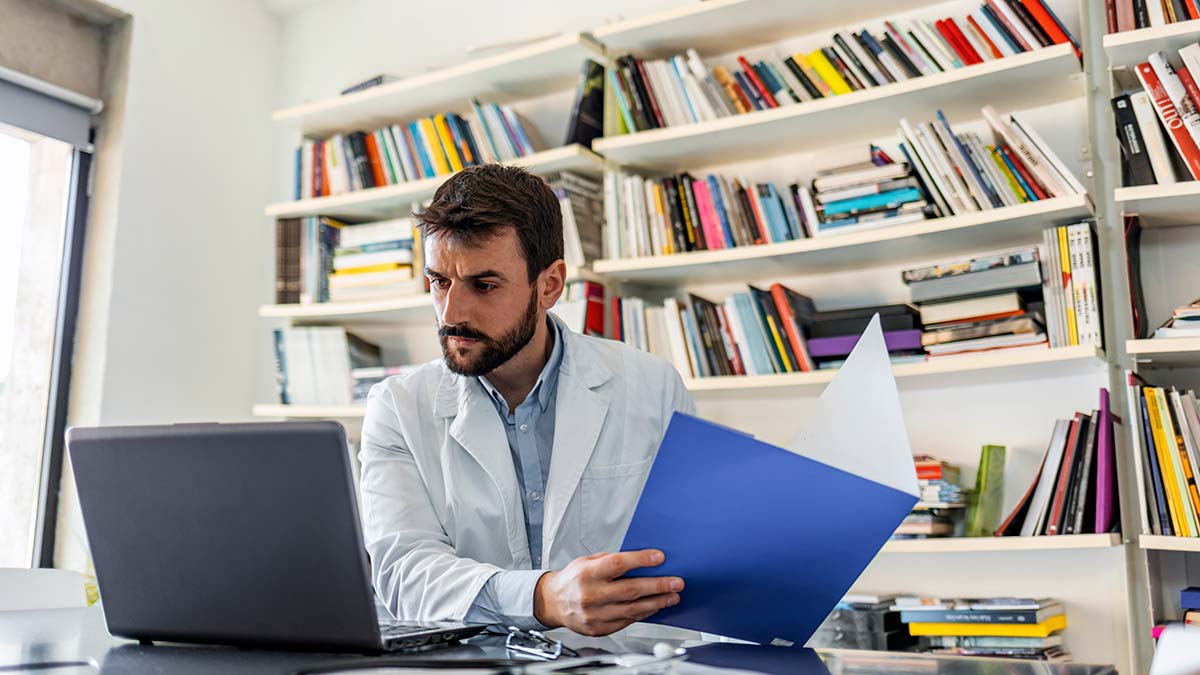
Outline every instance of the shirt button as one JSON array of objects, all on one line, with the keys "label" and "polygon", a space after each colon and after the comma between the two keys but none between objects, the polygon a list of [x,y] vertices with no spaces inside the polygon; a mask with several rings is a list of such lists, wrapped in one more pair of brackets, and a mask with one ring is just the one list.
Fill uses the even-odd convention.
[{"label": "shirt button", "polygon": [[526,424],[521,424],[518,429],[522,432],[527,432],[528,430],[528,425]]},{"label": "shirt button", "polygon": [[535,568],[540,568],[542,563],[541,561],[541,557],[539,556],[534,559],[534,564]]},{"label": "shirt button", "polygon": [[542,495],[538,490],[534,490],[529,492],[529,496],[532,500],[537,501],[541,500]]}]

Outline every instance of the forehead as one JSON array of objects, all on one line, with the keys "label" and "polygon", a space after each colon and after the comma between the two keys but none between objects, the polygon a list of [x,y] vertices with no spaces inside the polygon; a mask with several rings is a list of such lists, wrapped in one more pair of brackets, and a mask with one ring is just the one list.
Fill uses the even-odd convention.
[{"label": "forehead", "polygon": [[446,276],[469,276],[486,269],[495,270],[509,276],[518,271],[525,273],[525,263],[516,229],[505,227],[489,236],[478,239],[455,237],[445,232],[430,235],[425,238],[426,265],[430,270]]}]

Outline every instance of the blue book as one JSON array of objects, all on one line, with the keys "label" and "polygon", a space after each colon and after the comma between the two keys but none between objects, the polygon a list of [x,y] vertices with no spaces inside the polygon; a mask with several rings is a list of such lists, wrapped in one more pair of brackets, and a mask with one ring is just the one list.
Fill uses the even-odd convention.
[{"label": "blue book", "polygon": [[757,89],[740,70],[734,69],[733,74],[739,85],[745,93],[756,111],[764,109],[766,105]]},{"label": "blue book", "polygon": [[779,195],[791,235],[791,239],[796,240],[804,238],[805,236],[798,209],[796,207],[794,195],[789,189],[783,195]]},{"label": "blue book", "polygon": [[276,328],[273,332],[273,344],[275,359],[277,390],[280,404],[286,405],[290,403],[290,396],[288,390],[288,381],[287,372],[286,351],[284,347],[284,341],[283,330]]},{"label": "blue book", "polygon": [[[610,68],[608,71],[610,82],[610,86],[615,96],[621,119],[628,133],[634,133],[636,130],[628,104],[624,97],[624,93],[617,78],[615,69]],[[478,104],[476,103],[477,116],[481,121],[481,126],[483,126],[493,149],[493,154],[497,157],[501,156],[496,148],[496,144],[492,138],[490,129],[482,122],[483,118],[482,113],[478,108]]]},{"label": "blue book", "polygon": [[910,202],[921,200],[923,196],[919,188],[913,187],[909,187],[896,190],[866,195],[859,197],[829,202],[824,205],[824,212],[827,217],[831,216],[858,212],[892,205],[897,206]]},{"label": "blue book", "polygon": [[500,109],[510,128],[511,132],[516,138],[517,143],[522,150],[522,156],[532,155],[535,151],[526,133],[520,120],[512,108],[507,105],[502,105]]},{"label": "blue book", "polygon": [[764,443],[740,431],[675,412],[655,457],[622,544],[622,552],[654,548],[666,553],[660,566],[634,570],[629,577],[680,576],[686,585],[678,604],[655,613],[648,621],[778,646],[801,646],[810,638],[918,501],[915,470],[879,321],[876,316],[843,367],[814,406],[812,421],[787,448]]},{"label": "blue book", "polygon": [[1180,591],[1180,605],[1183,610],[1200,610],[1200,587],[1190,587]]},{"label": "blue book", "polygon": [[[448,125],[460,156],[467,167],[483,163],[478,148],[463,118],[454,113],[447,113],[446,117]],[[469,161],[462,151],[464,145],[472,156]]]},{"label": "blue book", "polygon": [[756,73],[764,83],[775,98],[779,101],[781,92],[784,87],[769,68],[765,62],[761,61],[752,65]]},{"label": "blue book", "polygon": [[435,176],[435,171],[430,158],[426,150],[426,139],[418,123],[414,121],[409,124],[409,131],[412,136],[417,153],[422,175],[427,178]]},{"label": "blue book", "polygon": [[1009,156],[1003,152],[997,153],[1005,163],[1030,201],[1038,201],[1039,197],[1022,175]]},{"label": "blue book", "polygon": [[671,68],[670,72],[675,79],[680,91],[684,92],[683,100],[693,122],[701,121],[701,117],[699,113],[696,109],[684,84],[684,77],[687,71],[686,66],[681,57],[676,56],[669,60]]},{"label": "blue book", "polygon": [[973,161],[972,156],[951,128],[942,110],[938,109],[935,114],[938,121],[943,127],[949,137],[953,142],[966,167],[970,170],[975,180],[980,186],[992,206],[1002,206],[1003,202],[990,186],[989,182],[983,177]]},{"label": "blue book", "polygon": [[879,57],[887,52],[874,36],[864,28],[860,34],[870,50],[874,56]]},{"label": "blue book", "polygon": [[303,149],[302,147],[298,147],[295,152],[295,168],[294,197],[295,201],[301,199],[303,178],[302,173],[302,157]]},{"label": "blue book", "polygon": [[1173,536],[1174,532],[1172,523],[1164,492],[1163,478],[1158,461],[1144,391],[1139,390],[1139,394],[1144,430],[1145,446],[1147,450],[1152,478],[1154,494],[1159,515],[1162,535]]},{"label": "blue book", "polygon": [[737,244],[732,232],[730,223],[726,212],[722,195],[721,187],[715,176],[709,174],[707,181],[709,192],[720,220],[726,247],[736,247]]},{"label": "blue book", "polygon": [[694,313],[686,302],[680,302],[680,312],[685,333],[693,352],[695,359],[694,367],[696,368],[698,377],[713,375],[709,366],[706,354]]},{"label": "blue book", "polygon": [[747,351],[757,373],[766,374],[777,372],[774,363],[767,350],[767,342],[757,312],[753,311],[752,300],[747,292],[739,292],[732,296],[733,308],[748,342]]},{"label": "blue book", "polygon": [[763,199],[763,204],[769,219],[774,222],[774,228],[782,236],[781,241],[787,241],[800,238],[798,230],[794,230],[786,215],[781,198],[773,183],[765,183],[767,194]]},{"label": "blue book", "polygon": [[1002,21],[1000,21],[992,8],[985,4],[980,8],[996,30],[1010,47],[1017,53],[1021,53],[1026,51],[1018,41],[1009,32]]}]

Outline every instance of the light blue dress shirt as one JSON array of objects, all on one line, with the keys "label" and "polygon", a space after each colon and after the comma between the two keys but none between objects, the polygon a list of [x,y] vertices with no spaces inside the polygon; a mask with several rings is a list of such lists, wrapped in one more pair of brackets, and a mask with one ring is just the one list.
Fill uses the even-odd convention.
[{"label": "light blue dress shirt", "polygon": [[555,425],[555,404],[558,376],[563,354],[563,339],[555,322],[547,320],[554,343],[550,357],[530,392],[514,411],[510,412],[508,403],[484,376],[478,380],[491,397],[503,422],[519,485],[533,570],[514,570],[497,573],[483,587],[465,617],[467,622],[512,625],[525,628],[542,628],[533,616],[533,592],[541,575],[545,488],[548,480]]}]

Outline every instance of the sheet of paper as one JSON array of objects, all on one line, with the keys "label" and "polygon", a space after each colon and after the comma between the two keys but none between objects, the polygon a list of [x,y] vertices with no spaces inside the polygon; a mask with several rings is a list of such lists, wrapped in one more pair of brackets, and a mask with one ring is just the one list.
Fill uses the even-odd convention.
[{"label": "sheet of paper", "polygon": [[804,456],[910,494],[918,495],[917,480],[896,386],[878,315],[876,315],[835,377],[822,394],[808,419],[808,426],[786,447]]}]

